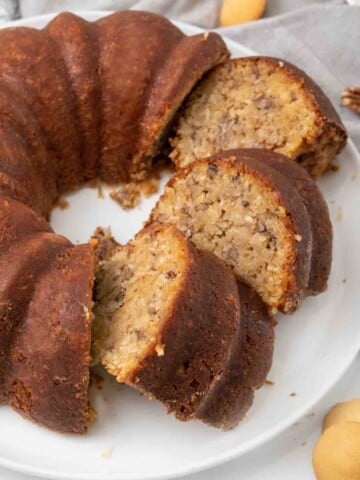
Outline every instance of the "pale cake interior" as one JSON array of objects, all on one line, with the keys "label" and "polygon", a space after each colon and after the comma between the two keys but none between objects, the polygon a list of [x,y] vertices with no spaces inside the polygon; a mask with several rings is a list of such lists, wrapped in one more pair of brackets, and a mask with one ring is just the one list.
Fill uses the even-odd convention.
[{"label": "pale cake interior", "polygon": [[203,80],[191,95],[179,119],[175,137],[171,140],[172,150],[170,155],[177,166],[185,166],[197,159],[204,158],[223,150],[238,148],[267,148],[294,158],[309,151],[312,144],[321,131],[321,123],[311,97],[305,94],[302,82],[291,77],[281,62],[271,62],[263,60],[258,62],[242,61],[230,61],[218,67]]},{"label": "pale cake interior", "polygon": [[294,242],[302,240],[290,230],[285,208],[280,204],[277,191],[264,190],[264,184],[250,173],[239,174],[237,170],[229,166],[220,170],[216,165],[198,161],[187,176],[177,178],[175,182],[167,186],[164,194],[153,211],[154,220],[163,223],[174,223],[198,248],[213,252],[233,268],[235,273],[239,275],[257,291],[266,303],[275,310],[277,305],[281,303],[291,278],[294,261]]},{"label": "pale cake interior", "polygon": [[175,228],[171,226],[159,226],[145,230],[126,246],[119,247],[109,260],[104,260],[98,275],[96,285],[96,301],[94,309],[93,348],[93,356],[104,365],[107,370],[115,376],[119,382],[126,382],[147,355],[153,352],[160,356],[165,354],[166,348],[161,339],[161,330],[167,319],[186,274],[185,239],[181,239],[181,234],[174,235]]}]

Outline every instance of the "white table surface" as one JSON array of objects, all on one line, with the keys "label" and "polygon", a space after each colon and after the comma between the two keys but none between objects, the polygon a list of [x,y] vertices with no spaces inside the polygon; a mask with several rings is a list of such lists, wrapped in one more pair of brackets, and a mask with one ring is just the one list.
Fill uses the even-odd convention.
[{"label": "white table surface", "polygon": [[[311,455],[312,449],[319,436],[322,418],[329,409],[335,403],[360,396],[360,383],[359,379],[360,363],[360,355],[345,375],[320,403],[299,422],[293,426],[287,431],[265,446],[259,448],[237,460],[224,465],[202,473],[186,477],[187,480],[245,480],[314,480],[311,464]],[[0,468],[0,480],[30,480],[35,478]]]}]

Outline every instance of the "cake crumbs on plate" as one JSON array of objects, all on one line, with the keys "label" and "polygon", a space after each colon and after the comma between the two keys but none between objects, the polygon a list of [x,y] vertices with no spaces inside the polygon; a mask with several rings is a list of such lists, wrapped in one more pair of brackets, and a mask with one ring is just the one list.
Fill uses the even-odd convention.
[{"label": "cake crumbs on plate", "polygon": [[266,378],[265,383],[266,385],[273,386],[275,385],[275,382],[267,379]]},{"label": "cake crumbs on plate", "polygon": [[131,209],[139,205],[141,200],[141,195],[148,197],[157,192],[159,188],[159,181],[156,179],[149,179],[139,182],[133,182],[122,185],[117,189],[112,191],[109,196],[123,208],[126,209]]},{"label": "cake crumbs on plate", "polygon": [[353,173],[351,177],[351,180],[354,181],[358,178],[359,172],[360,171],[357,171],[353,172]]},{"label": "cake crumbs on plate", "polygon": [[344,279],[343,277],[342,282],[344,285],[347,281],[347,279],[345,278]]},{"label": "cake crumbs on plate", "polygon": [[55,208],[60,208],[58,209],[64,210],[68,208],[70,204],[69,203],[64,197],[59,197],[55,204]]},{"label": "cake crumbs on plate", "polygon": [[109,447],[105,448],[101,454],[101,457],[105,459],[109,459],[112,456],[115,449],[115,446],[107,446]]},{"label": "cake crumbs on plate", "polygon": [[97,195],[99,199],[104,199],[104,195],[102,186],[102,182],[98,179],[97,178],[96,185],[97,191]]},{"label": "cake crumbs on plate", "polygon": [[104,378],[100,375],[93,371],[91,371],[90,374],[90,383],[91,387],[93,384],[98,390],[102,390],[104,381]]},{"label": "cake crumbs on plate", "polygon": [[340,222],[343,218],[343,207],[341,206],[338,207],[337,216],[337,220]]},{"label": "cake crumbs on plate", "polygon": [[290,392],[290,397],[294,397],[298,395],[297,394],[296,392],[292,392],[291,394]]}]

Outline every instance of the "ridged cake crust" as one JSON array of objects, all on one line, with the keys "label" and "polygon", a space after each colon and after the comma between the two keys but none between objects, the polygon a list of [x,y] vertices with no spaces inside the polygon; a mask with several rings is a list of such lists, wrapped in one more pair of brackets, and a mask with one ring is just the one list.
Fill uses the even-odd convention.
[{"label": "ridged cake crust", "polygon": [[100,150],[100,140],[102,119],[101,102],[102,88],[99,67],[99,51],[97,30],[95,24],[69,12],[65,12],[56,16],[47,26],[45,30],[56,43],[64,61],[75,101],[74,112],[80,135],[81,161],[81,170],[78,174],[77,182],[92,179],[98,174],[98,169]]},{"label": "ridged cake crust", "polygon": [[213,426],[226,430],[233,428],[237,425],[251,407],[256,389],[260,388],[264,383],[271,367],[274,347],[274,333],[273,324],[266,307],[254,290],[239,280],[238,287],[240,303],[240,321],[241,327],[233,338],[232,344],[229,350],[227,366],[221,375],[214,380],[207,395],[198,408],[196,414],[197,418]]},{"label": "ridged cake crust", "polygon": [[[264,225],[259,231],[257,219],[251,220],[248,214],[237,214],[236,210],[242,207],[247,208],[257,204],[257,199],[250,200],[235,197],[234,185],[238,184],[245,191],[251,192],[247,185],[253,182],[261,192],[262,198],[274,204],[270,208],[276,208],[275,220],[284,226],[283,230],[286,234],[284,246],[287,250],[286,261],[282,267],[281,294],[274,297],[261,292],[262,298],[272,310],[285,312],[291,312],[297,309],[306,294],[311,266],[312,234],[309,216],[301,197],[294,186],[279,172],[262,160],[261,150],[254,150],[254,155],[248,155],[246,150],[230,150],[196,162],[178,171],[166,186],[164,193],[151,213],[149,222],[173,223],[191,239],[197,247],[214,252],[234,269],[235,273],[244,279],[260,293],[261,286],[255,284],[253,278],[248,278],[242,268],[243,258],[237,247],[239,231],[253,222],[257,233],[264,234],[273,230],[271,223]],[[202,190],[203,204],[193,197],[195,189]],[[217,228],[225,219],[227,224],[218,232],[208,230],[212,224]],[[220,213],[215,209],[221,201],[223,206]],[[212,210],[208,221],[203,212]],[[231,232],[232,241],[225,240]],[[277,265],[270,265],[270,268],[277,268]],[[263,216],[264,210],[257,213]],[[284,240],[272,238],[277,242]],[[219,244],[225,248],[219,250]],[[231,252],[235,247],[236,253]],[[220,199],[220,193],[224,198]]]},{"label": "ridged cake crust", "polygon": [[[56,257],[48,261],[52,246],[41,245],[43,258],[46,250],[47,264],[43,272],[35,278],[35,286],[23,320],[19,326],[13,339],[10,356],[11,366],[6,377],[6,382],[8,387],[7,398],[8,403],[25,416],[49,428],[64,432],[84,433],[87,429],[91,416],[88,399],[91,328],[90,320],[93,282],[93,252],[89,245],[71,246],[65,249],[58,249]],[[51,298],[51,309],[47,308]],[[43,316],[47,310],[46,322]]]},{"label": "ridged cake crust", "polygon": [[[311,266],[307,290],[307,295],[316,295],[326,290],[331,268],[332,258],[332,244],[333,236],[328,207],[321,192],[316,184],[306,171],[294,162],[289,162],[287,157],[280,154],[275,154],[264,150],[260,153],[265,162],[284,175],[295,187],[301,197],[308,212],[310,220],[312,232],[312,243]],[[260,155],[257,151],[248,150],[245,155],[254,156]]]},{"label": "ridged cake crust", "polygon": [[60,188],[67,188],[75,183],[80,171],[79,166],[79,134],[74,113],[75,99],[65,65],[54,41],[43,31],[25,27],[1,29],[0,34],[0,41],[3,46],[0,53],[0,79],[9,85],[23,101],[37,120],[49,151],[55,152],[56,160],[56,173]]},{"label": "ridged cake crust", "polygon": [[29,109],[15,91],[4,81],[0,81],[0,124],[3,149],[0,164],[0,192],[7,194],[22,201],[44,215],[48,213],[54,200],[57,196],[57,191],[55,173],[55,163],[53,156],[46,150],[40,128],[37,121]]},{"label": "ridged cake crust", "polygon": [[89,379],[89,358],[91,334],[90,313],[92,302],[93,267],[94,261],[92,248],[88,245],[74,246],[64,237],[54,234],[45,219],[23,204],[0,195],[0,222],[1,226],[0,247],[0,268],[2,272],[0,279],[0,315],[1,319],[0,338],[0,401],[11,405],[23,415],[54,430],[81,433],[86,430],[90,416],[87,395]]}]

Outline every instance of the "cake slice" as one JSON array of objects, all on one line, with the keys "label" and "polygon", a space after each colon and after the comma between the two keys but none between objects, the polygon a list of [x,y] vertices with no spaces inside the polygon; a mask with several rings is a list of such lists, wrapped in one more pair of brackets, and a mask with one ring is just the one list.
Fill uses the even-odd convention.
[{"label": "cake slice", "polygon": [[149,222],[168,223],[174,224],[200,249],[212,252],[232,267],[235,273],[257,291],[263,300],[272,311],[293,312],[307,293],[311,264],[312,238],[311,225],[308,212],[296,188],[284,175],[266,163],[261,150],[253,150],[253,154],[240,149],[220,153],[212,157],[192,163],[189,167],[179,170],[166,186],[164,193],[151,213]]},{"label": "cake slice", "polygon": [[238,290],[234,275],[212,254],[197,251],[175,227],[164,225],[152,225],[139,233],[134,240],[125,246],[120,246],[110,258],[102,263],[96,284],[94,315],[94,350],[109,373],[116,376],[117,380],[137,388],[149,397],[159,400],[182,421],[196,418],[198,408],[207,394],[211,385],[227,367],[229,349],[240,328],[240,311]]},{"label": "cake slice", "polygon": [[347,135],[344,127],[338,115],[328,99],[318,86],[300,69],[280,59],[265,57],[244,57],[230,60],[216,67],[200,81],[187,100],[176,123],[173,136],[170,141],[172,148],[170,156],[178,167],[183,167],[194,161],[214,154],[222,150],[238,148],[266,148],[284,154],[304,167],[312,176],[317,177],[323,174],[332,167],[335,156],[344,148]]},{"label": "cake slice", "polygon": [[197,419],[223,430],[234,428],[252,405],[255,390],[263,385],[272,363],[274,340],[273,324],[266,307],[254,290],[241,282],[236,283],[230,271],[212,254],[197,251],[174,226],[153,224],[142,231],[126,246],[118,246],[114,251],[114,239],[98,231],[95,237],[101,254],[95,294],[93,341],[93,353],[118,380],[135,387],[149,397],[158,399],[181,420]]}]

